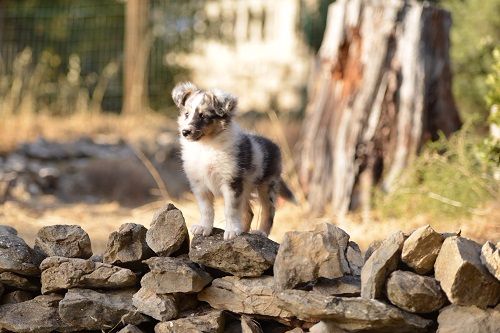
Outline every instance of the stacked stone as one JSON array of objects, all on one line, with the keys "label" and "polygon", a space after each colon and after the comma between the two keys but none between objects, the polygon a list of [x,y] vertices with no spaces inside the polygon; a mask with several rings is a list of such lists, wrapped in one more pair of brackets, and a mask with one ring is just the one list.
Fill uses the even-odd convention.
[{"label": "stacked stone", "polygon": [[271,332],[308,332],[323,333],[352,332],[500,332],[500,257],[498,246],[488,242],[483,246],[457,235],[436,233],[429,225],[419,228],[409,235],[398,232],[380,242],[374,243],[363,257],[359,248],[342,229],[328,223],[319,224],[311,231],[285,233],[281,246],[260,234],[243,234],[231,240],[223,240],[223,230],[215,229],[211,236],[195,236],[190,243],[186,225],[181,212],[171,204],[156,212],[149,230],[139,224],[127,223],[111,234],[103,256],[92,256],[90,238],[80,227],[63,225],[43,227],[38,233],[34,249],[29,248],[12,228],[0,226],[0,293],[4,293],[0,307],[0,332],[74,332],[105,331],[127,333],[241,332],[246,333]]}]

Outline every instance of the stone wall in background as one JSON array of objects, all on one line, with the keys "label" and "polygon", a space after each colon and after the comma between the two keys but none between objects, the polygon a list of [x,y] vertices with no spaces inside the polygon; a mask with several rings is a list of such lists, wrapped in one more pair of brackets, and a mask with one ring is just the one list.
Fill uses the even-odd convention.
[{"label": "stone wall in background", "polygon": [[500,332],[500,257],[498,245],[488,242],[482,245],[456,234],[439,234],[426,225],[408,234],[397,232],[374,244],[363,254],[345,231],[327,222],[310,231],[291,231],[286,234],[281,245],[257,234],[244,234],[228,241],[223,241],[223,231],[216,228],[211,236],[189,238],[182,212],[171,204],[156,212],[149,230],[140,224],[126,223],[110,235],[104,254],[93,254],[89,237],[81,227],[74,225],[45,226],[38,232],[34,249],[27,245],[12,227],[0,225],[0,332],[157,332],[295,332],[470,332]]}]

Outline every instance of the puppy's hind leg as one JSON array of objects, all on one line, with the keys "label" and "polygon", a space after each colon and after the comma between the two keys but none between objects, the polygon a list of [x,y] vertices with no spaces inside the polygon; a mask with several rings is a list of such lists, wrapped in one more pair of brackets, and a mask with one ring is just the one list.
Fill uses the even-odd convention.
[{"label": "puppy's hind leg", "polygon": [[277,196],[278,187],[277,186],[277,182],[273,180],[269,181],[271,182],[267,182],[258,186],[258,195],[262,206],[261,219],[260,223],[259,228],[256,232],[267,236],[270,234],[271,229],[273,225],[275,213],[275,204]]},{"label": "puppy's hind leg", "polygon": [[243,218],[242,223],[244,232],[249,232],[254,215],[251,205],[250,200],[247,199],[245,204],[244,202],[243,207]]},{"label": "puppy's hind leg", "polygon": [[200,223],[192,226],[191,231],[194,235],[201,234],[205,236],[209,236],[212,232],[214,219],[214,207],[213,209],[214,198],[213,194],[207,190],[199,190],[194,192],[196,198],[199,206],[200,216]]}]

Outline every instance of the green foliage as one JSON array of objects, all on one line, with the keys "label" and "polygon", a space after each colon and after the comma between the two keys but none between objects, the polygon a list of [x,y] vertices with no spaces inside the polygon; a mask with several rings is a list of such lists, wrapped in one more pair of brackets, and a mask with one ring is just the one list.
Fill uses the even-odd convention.
[{"label": "green foliage", "polygon": [[448,139],[443,136],[435,142],[429,143],[422,153],[409,167],[394,191],[388,194],[379,192],[375,193],[376,204],[383,216],[399,218],[413,216],[424,213],[439,218],[447,217],[451,218],[480,213],[482,204],[497,197],[499,189],[499,182],[494,179],[488,171],[488,165],[484,160],[478,144],[482,139],[474,136],[473,131],[470,125],[466,125],[463,129]]},{"label": "green foliage", "polygon": [[500,0],[441,0],[441,5],[451,11],[453,20],[451,35],[452,46],[451,55],[454,76],[453,87],[454,94],[463,119],[467,121],[475,121],[484,124],[489,112],[484,97],[487,91],[486,78],[493,62],[493,49],[500,39]]}]

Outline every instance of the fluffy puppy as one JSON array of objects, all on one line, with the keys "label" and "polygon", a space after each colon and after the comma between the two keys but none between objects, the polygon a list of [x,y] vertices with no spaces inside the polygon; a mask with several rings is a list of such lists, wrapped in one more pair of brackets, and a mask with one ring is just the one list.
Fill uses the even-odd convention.
[{"label": "fluffy puppy", "polygon": [[213,197],[223,195],[226,227],[223,239],[231,239],[243,232],[249,232],[253,215],[250,203],[251,193],[256,193],[262,206],[262,212],[260,226],[256,231],[267,236],[270,232],[274,220],[276,199],[278,195],[294,202],[294,196],[281,177],[282,167],[280,150],[278,146],[266,138],[244,132],[232,118],[237,108],[237,98],[219,90],[201,90],[190,82],[178,84],[172,91],[172,97],[180,112],[178,119],[183,166],[199,206],[201,218],[200,222],[190,228],[193,234],[210,235],[213,228],[214,216]]}]

